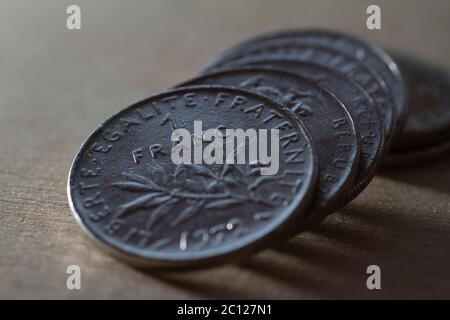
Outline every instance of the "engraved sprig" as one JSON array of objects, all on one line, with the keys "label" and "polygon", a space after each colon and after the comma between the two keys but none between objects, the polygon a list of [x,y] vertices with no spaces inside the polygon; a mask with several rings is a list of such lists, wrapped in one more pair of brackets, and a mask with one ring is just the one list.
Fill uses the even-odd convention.
[{"label": "engraved sprig", "polygon": [[[278,205],[273,201],[267,200],[259,196],[256,190],[260,185],[273,180],[281,179],[284,175],[272,176],[260,176],[260,163],[254,163],[247,166],[240,166],[233,164],[224,164],[215,170],[205,165],[195,164],[178,164],[173,173],[168,174],[162,165],[154,160],[146,165],[146,175],[126,172],[121,173],[125,180],[112,183],[113,187],[129,192],[138,193],[137,197],[120,205],[114,217],[118,219],[126,217],[144,209],[153,209],[149,214],[146,225],[149,229],[172,214],[171,226],[176,226],[192,218],[204,210],[215,209],[225,209],[246,203],[257,203],[272,207]],[[232,192],[234,188],[239,188],[239,192]],[[180,209],[175,208],[181,204]]]}]

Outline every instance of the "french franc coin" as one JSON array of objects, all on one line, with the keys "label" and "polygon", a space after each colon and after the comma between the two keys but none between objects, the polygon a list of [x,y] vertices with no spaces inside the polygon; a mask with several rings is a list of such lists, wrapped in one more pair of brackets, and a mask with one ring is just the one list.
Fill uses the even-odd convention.
[{"label": "french franc coin", "polygon": [[392,153],[402,152],[406,153],[414,151],[418,151],[422,148],[436,149],[440,143],[446,144],[450,139],[450,73],[444,69],[401,54],[392,54],[405,77],[410,97],[409,101],[410,107],[410,112],[406,120],[405,125],[399,133],[395,136],[392,149]]},{"label": "french franc coin", "polygon": [[203,71],[203,74],[211,71],[216,67],[233,67],[253,64],[255,61],[274,60],[308,62],[322,66],[338,72],[356,83],[370,96],[381,112],[382,119],[384,120],[384,152],[388,152],[393,136],[395,133],[397,123],[396,106],[391,93],[384,82],[374,70],[349,56],[345,54],[326,47],[311,46],[292,44],[279,45],[275,43],[266,43],[265,46],[256,48],[243,53],[241,57],[221,65],[213,66]]},{"label": "french franc coin", "polygon": [[330,48],[348,55],[366,65],[377,72],[391,92],[395,101],[398,125],[399,130],[401,128],[408,114],[407,92],[404,79],[394,59],[382,49],[357,37],[337,32],[317,29],[307,29],[303,30],[286,30],[269,33],[249,39],[227,50],[216,58],[210,65],[222,64],[228,61],[235,60],[241,55],[251,51],[257,48],[263,48],[269,42],[272,46],[275,42],[278,46],[293,45],[320,46]]},{"label": "french franc coin", "polygon": [[380,115],[381,111],[366,92],[356,83],[348,79],[344,75],[314,63],[283,59],[255,59],[248,67],[271,67],[288,71],[312,80],[319,83],[333,93],[346,107],[350,113],[354,121],[356,129],[360,136],[361,154],[358,175],[354,186],[348,194],[345,202],[348,202],[355,198],[369,183],[375,174],[380,163],[384,152],[384,136],[383,121]]},{"label": "french franc coin", "polygon": [[280,70],[254,67],[255,68],[229,69],[212,73],[184,82],[179,86],[204,85],[213,84],[237,87],[268,97],[291,109],[305,125],[316,147],[319,161],[319,175],[318,194],[315,200],[315,204],[309,215],[313,216],[322,217],[339,209],[344,205],[343,201],[354,186],[358,173],[360,149],[359,142],[359,137],[355,129],[353,121],[345,106],[329,91],[316,83],[292,73]]},{"label": "french franc coin", "polygon": [[[74,216],[88,236],[103,248],[117,256],[139,266],[168,267],[197,267],[228,262],[247,256],[286,235],[284,231],[306,212],[316,191],[318,163],[314,145],[301,123],[290,110],[271,100],[257,94],[228,87],[210,86],[196,86],[167,91],[150,97],[126,107],[101,124],[86,140],[73,161],[68,180],[68,198]],[[228,134],[225,129],[254,129],[272,136],[272,132],[279,132],[279,149],[273,148],[278,140],[270,140],[270,150],[280,152],[277,170],[269,175],[262,172],[269,167],[255,161],[237,165],[229,156],[225,162],[219,151]],[[184,148],[181,156],[191,157],[194,164],[173,161],[172,148],[180,145],[184,147],[192,146],[193,156]],[[226,132],[208,152],[204,151],[212,144],[201,145],[209,128],[212,133]],[[219,159],[206,164],[207,154]],[[277,162],[273,157],[270,165]]]}]

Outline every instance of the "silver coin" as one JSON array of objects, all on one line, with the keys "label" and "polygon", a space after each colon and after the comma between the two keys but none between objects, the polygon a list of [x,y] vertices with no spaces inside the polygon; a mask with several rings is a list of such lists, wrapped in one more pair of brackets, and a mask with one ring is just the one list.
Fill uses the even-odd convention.
[{"label": "silver coin", "polygon": [[[199,86],[173,90],[152,96],[125,108],[104,122],[91,134],[78,152],[70,170],[68,184],[68,197],[72,212],[84,231],[103,248],[133,264],[158,267],[194,267],[229,262],[242,258],[262,248],[275,239],[289,235],[284,233],[301,215],[306,214],[316,189],[318,162],[314,147],[308,135],[292,112],[271,100],[249,92],[226,87]],[[204,130],[225,128],[256,129],[284,128],[280,134],[279,171],[276,175],[262,176],[259,163],[233,164],[175,164],[171,159],[172,132],[179,127],[193,132],[194,121],[202,121]]]}]

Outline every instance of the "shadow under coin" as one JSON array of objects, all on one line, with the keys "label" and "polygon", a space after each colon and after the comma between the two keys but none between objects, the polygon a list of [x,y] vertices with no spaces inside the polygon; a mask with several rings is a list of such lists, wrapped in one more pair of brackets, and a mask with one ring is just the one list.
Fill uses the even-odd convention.
[{"label": "shadow under coin", "polygon": [[[284,243],[276,245],[274,249],[285,254],[298,258],[299,271],[307,267],[302,276],[320,280],[315,283],[316,291],[335,298],[351,297],[356,298],[448,298],[450,290],[447,272],[450,267],[450,255],[448,255],[448,247],[450,243],[450,226],[434,221],[417,221],[406,214],[399,216],[383,213],[381,209],[365,208],[360,206],[343,210],[329,218],[312,232],[303,233]],[[381,267],[382,277],[382,290],[375,292],[367,289],[366,282],[368,275],[366,271],[368,266],[373,264]],[[284,273],[282,278],[290,280],[293,286],[298,275]],[[258,266],[257,271],[262,269]]]},{"label": "shadow under coin", "polygon": [[[249,293],[244,290],[242,290],[241,285],[237,284],[232,287],[232,281],[229,279],[225,281],[221,281],[216,278],[214,282],[210,280],[214,278],[214,272],[211,273],[209,270],[198,270],[193,273],[182,274],[177,272],[153,273],[151,275],[168,284],[168,285],[176,287],[184,291],[192,293],[194,297],[193,298],[218,299],[252,299],[265,298],[255,293]],[[227,268],[230,266],[225,266],[223,268]],[[229,271],[231,276],[233,272]]]}]

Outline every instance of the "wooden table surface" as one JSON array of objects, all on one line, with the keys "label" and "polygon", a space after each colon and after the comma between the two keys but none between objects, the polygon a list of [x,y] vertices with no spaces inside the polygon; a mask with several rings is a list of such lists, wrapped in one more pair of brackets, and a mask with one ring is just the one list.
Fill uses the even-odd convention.
[{"label": "wooden table surface", "polygon": [[[71,215],[66,196],[66,179],[71,161],[77,149],[93,128],[114,112],[134,101],[192,76],[215,54],[246,37],[274,29],[312,26],[354,33],[385,46],[405,51],[450,67],[450,6],[448,1],[274,1],[247,0],[213,1],[109,1],[11,1],[0,1],[0,298],[380,298],[450,298],[450,157],[413,169],[379,174],[365,191],[345,209],[331,216],[316,229],[275,245],[242,263],[205,270],[173,273],[154,273],[137,270],[117,261],[97,249],[83,234]],[[382,30],[369,32],[365,26],[367,4],[378,3],[382,10]],[[73,2],[82,8],[82,29],[77,32],[65,29],[66,7]],[[380,265],[382,273],[382,290],[372,292],[366,288],[366,267],[372,264]],[[67,290],[66,285],[66,267],[73,264],[80,265],[82,290]]]}]

